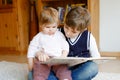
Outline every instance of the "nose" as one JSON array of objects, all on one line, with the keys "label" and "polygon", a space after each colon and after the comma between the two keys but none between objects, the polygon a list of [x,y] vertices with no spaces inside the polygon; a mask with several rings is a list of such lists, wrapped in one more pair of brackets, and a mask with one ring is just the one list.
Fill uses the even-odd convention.
[{"label": "nose", "polygon": [[66,34],[69,35],[70,35],[70,31],[67,31]]},{"label": "nose", "polygon": [[52,28],[50,28],[49,31],[52,31]]}]

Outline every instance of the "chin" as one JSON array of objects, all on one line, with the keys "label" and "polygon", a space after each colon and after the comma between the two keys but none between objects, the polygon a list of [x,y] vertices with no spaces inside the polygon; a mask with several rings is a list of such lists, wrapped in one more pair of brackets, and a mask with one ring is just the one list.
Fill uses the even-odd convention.
[{"label": "chin", "polygon": [[67,38],[69,38],[71,37],[66,35]]},{"label": "chin", "polygon": [[73,36],[65,36],[68,38],[76,38]]}]

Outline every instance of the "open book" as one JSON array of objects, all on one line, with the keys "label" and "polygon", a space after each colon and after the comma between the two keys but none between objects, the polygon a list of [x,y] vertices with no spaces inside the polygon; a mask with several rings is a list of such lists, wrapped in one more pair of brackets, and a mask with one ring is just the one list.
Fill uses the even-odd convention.
[{"label": "open book", "polygon": [[90,60],[103,60],[116,59],[116,57],[106,57],[94,58],[90,58],[76,57],[54,57],[56,58],[52,58],[46,61],[47,62],[42,62],[42,64],[53,64],[51,65],[60,64],[68,64],[69,66],[73,66],[87,61]]}]

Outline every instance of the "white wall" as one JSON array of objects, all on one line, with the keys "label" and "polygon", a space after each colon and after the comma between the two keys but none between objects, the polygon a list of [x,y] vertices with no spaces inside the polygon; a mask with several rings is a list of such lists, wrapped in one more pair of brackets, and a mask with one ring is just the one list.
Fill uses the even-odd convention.
[{"label": "white wall", "polygon": [[109,52],[120,52],[120,0],[100,0],[100,51]]}]

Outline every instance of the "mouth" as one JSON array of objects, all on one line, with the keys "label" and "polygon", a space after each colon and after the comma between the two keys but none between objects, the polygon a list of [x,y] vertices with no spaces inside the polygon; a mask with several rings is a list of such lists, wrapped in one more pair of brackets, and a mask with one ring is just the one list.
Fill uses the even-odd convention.
[{"label": "mouth", "polygon": [[49,35],[53,35],[54,33],[53,32],[49,32]]},{"label": "mouth", "polygon": [[65,36],[68,38],[70,38],[70,36],[68,35]]}]

